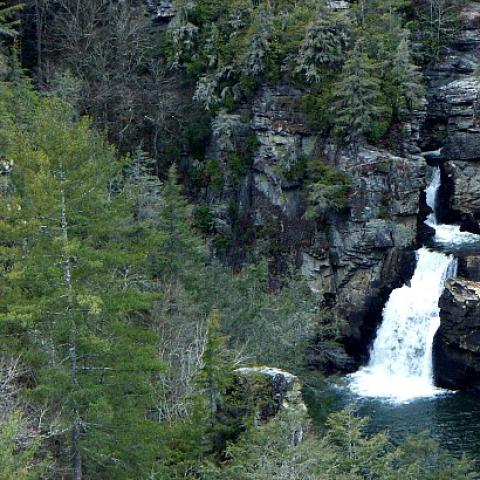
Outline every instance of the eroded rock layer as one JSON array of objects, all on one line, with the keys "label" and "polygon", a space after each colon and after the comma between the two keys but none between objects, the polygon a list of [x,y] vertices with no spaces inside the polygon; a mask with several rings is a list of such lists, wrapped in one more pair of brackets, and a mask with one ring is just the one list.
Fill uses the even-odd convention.
[{"label": "eroded rock layer", "polygon": [[439,386],[455,389],[473,389],[480,393],[480,282],[475,282],[458,278],[447,280],[446,288],[440,299],[441,317],[441,326],[435,337],[434,344],[434,371],[436,382]]}]

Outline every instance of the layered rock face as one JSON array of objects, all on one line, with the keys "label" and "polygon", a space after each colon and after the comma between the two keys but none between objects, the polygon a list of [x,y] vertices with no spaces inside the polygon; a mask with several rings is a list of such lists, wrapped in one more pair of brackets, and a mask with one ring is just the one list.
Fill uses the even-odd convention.
[{"label": "layered rock face", "polygon": [[[243,143],[250,133],[254,133],[258,143],[249,173],[244,179],[237,197],[245,218],[248,211],[254,228],[259,234],[274,225],[283,256],[292,254],[323,304],[332,307],[332,315],[345,323],[345,343],[349,352],[357,361],[352,363],[343,356],[339,366],[346,369],[355,368],[355,363],[362,360],[378,324],[383,306],[391,291],[411,279],[415,261],[413,250],[416,243],[418,214],[420,198],[425,187],[425,163],[424,158],[410,154],[401,157],[380,149],[365,147],[356,152],[336,150],[317,132],[310,128],[301,107],[302,92],[288,85],[264,88],[251,105],[244,106],[234,114],[223,114],[222,124],[231,124],[236,135]],[[351,193],[346,210],[317,222],[309,222],[303,219],[306,204],[305,191],[301,178],[294,173],[305,157],[313,158],[348,174],[352,181]],[[215,158],[226,158],[225,145],[215,135],[208,153]],[[221,200],[215,211],[221,211]]]},{"label": "layered rock face", "polygon": [[427,72],[428,88],[428,112],[423,135],[423,145],[425,149],[434,149],[442,147],[441,154],[446,188],[444,192],[446,200],[444,206],[445,220],[451,222],[460,221],[465,228],[476,233],[480,230],[480,81],[476,73],[480,65],[480,3],[468,2],[461,12],[462,26],[447,54],[439,64]]},{"label": "layered rock face", "polygon": [[[440,212],[441,220],[450,223],[460,223],[464,229],[480,234],[480,80],[476,72],[480,66],[480,4],[468,1],[461,12],[462,26],[443,60],[427,73],[428,87],[428,109],[423,140],[425,149],[434,149],[442,147],[438,158],[442,171],[442,183]],[[480,282],[480,255],[461,255],[458,260],[458,278],[449,280],[440,301],[441,315],[441,326],[435,337],[433,350],[434,370],[437,385],[455,389],[473,389],[480,392]]]},{"label": "layered rock face", "polygon": [[[456,389],[470,389],[480,393],[480,283],[458,278],[447,280],[446,288],[440,299],[441,317],[441,326],[435,336],[434,343],[434,373],[437,384],[442,387]],[[478,267],[480,260],[477,256],[475,261]]]},{"label": "layered rock face", "polygon": [[[273,91],[266,88],[254,104],[252,126],[261,144],[254,161],[254,205],[257,220],[263,218],[272,205],[283,222],[285,235],[296,240],[302,271],[325,305],[333,306],[332,314],[345,323],[345,338],[349,352],[359,359],[366,353],[367,346],[376,329],[384,303],[392,289],[402,284],[411,277],[415,261],[412,249],[416,239],[419,198],[425,186],[425,164],[423,158],[414,156],[398,157],[388,152],[372,148],[364,148],[357,152],[339,151],[328,145],[324,145],[317,133],[308,128],[300,106],[301,92],[286,87]],[[301,217],[304,211],[304,199],[300,183],[285,179],[285,173],[302,155],[316,157],[351,176],[352,185],[348,212],[332,216],[315,225],[307,226]]]},{"label": "layered rock face", "polygon": [[302,271],[311,281],[312,287],[332,303],[334,314],[345,323],[346,344],[350,353],[359,359],[367,353],[368,345],[376,330],[384,304],[391,291],[409,280],[413,272],[415,261],[413,250],[417,231],[417,216],[420,195],[424,188],[425,168],[423,159],[416,157],[401,158],[384,151],[363,149],[356,155],[341,154],[336,158],[338,168],[352,175],[352,192],[349,200],[350,208],[348,215],[334,217],[322,230],[318,231],[313,245],[303,251]]}]

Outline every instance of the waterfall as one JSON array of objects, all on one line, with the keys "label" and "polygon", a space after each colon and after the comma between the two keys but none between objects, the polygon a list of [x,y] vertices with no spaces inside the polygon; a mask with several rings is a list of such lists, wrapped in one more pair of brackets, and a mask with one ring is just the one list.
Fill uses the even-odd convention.
[{"label": "waterfall", "polygon": [[425,223],[435,229],[434,244],[440,247],[454,248],[459,246],[463,246],[471,244],[478,244],[480,240],[479,235],[474,234],[467,232],[462,232],[459,225],[441,224],[438,223],[437,212],[437,204],[438,192],[441,185],[441,172],[439,167],[435,167],[430,185],[426,188],[426,197],[427,205],[432,209],[432,213],[427,218]]},{"label": "waterfall", "polygon": [[[432,396],[441,391],[434,386],[432,367],[432,346],[434,336],[440,324],[438,301],[447,278],[455,275],[456,261],[453,256],[422,247],[417,252],[417,265],[410,283],[394,290],[391,294],[383,310],[382,321],[373,344],[368,365],[362,368],[350,377],[352,390],[361,396],[386,398],[396,402],[406,402],[416,398]],[[436,210],[437,196],[441,181],[440,170],[436,168],[432,180],[426,191],[427,201],[432,211],[426,222],[436,230],[436,237],[445,238],[449,242],[456,242],[460,233],[463,239],[463,233],[454,229],[442,229],[443,225],[438,224]]]},{"label": "waterfall", "polygon": [[439,167],[436,167],[433,172],[431,183],[428,186],[425,191],[426,193],[426,204],[430,207],[432,211],[427,218],[426,223],[434,228],[438,226],[437,215],[437,202],[438,192],[441,185],[441,172]]},{"label": "waterfall", "polygon": [[432,362],[432,345],[434,335],[440,324],[438,301],[443,289],[446,278],[454,274],[455,262],[452,256],[422,248],[417,253],[418,261],[411,283],[393,291],[384,309],[382,322],[373,345],[368,365],[352,376],[352,389],[362,396],[371,396],[388,398],[401,402],[420,397],[433,395],[438,391],[433,385]]}]

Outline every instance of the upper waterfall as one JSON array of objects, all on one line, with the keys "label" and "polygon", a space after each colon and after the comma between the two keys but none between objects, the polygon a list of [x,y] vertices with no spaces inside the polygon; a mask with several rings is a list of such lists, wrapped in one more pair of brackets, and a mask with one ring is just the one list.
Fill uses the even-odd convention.
[{"label": "upper waterfall", "polygon": [[426,190],[426,199],[427,205],[433,210],[427,218],[425,223],[435,229],[435,235],[433,239],[435,245],[446,248],[471,244],[475,244],[480,242],[480,236],[472,233],[461,231],[459,225],[442,224],[438,222],[437,203],[439,189],[441,185],[441,172],[439,167],[435,167],[431,182]]}]

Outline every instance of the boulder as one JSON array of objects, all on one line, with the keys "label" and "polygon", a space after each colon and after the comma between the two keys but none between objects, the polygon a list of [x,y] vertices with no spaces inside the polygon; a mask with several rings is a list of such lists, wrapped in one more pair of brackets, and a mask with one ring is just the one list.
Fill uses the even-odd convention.
[{"label": "boulder", "polygon": [[298,377],[286,371],[280,369],[263,366],[261,367],[246,367],[235,370],[236,381],[238,385],[241,385],[241,390],[245,392],[249,392],[252,401],[260,406],[259,411],[262,420],[267,420],[273,417],[282,409],[292,409],[300,413],[306,413],[307,409],[302,397],[302,386]]},{"label": "boulder", "polygon": [[480,391],[480,283],[458,278],[448,279],[444,292],[439,301],[441,325],[434,338],[433,355],[434,373],[436,384],[442,387],[453,389],[470,390]]},{"label": "boulder", "polygon": [[175,14],[173,4],[173,0],[146,0],[147,7],[153,16],[155,20],[163,22],[168,22],[173,18]]},{"label": "boulder", "polygon": [[480,282],[480,255],[476,254],[463,254],[458,259],[458,275],[466,279],[477,282]]}]

